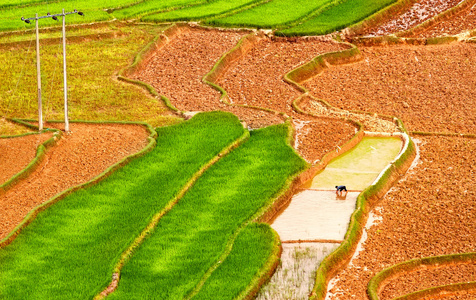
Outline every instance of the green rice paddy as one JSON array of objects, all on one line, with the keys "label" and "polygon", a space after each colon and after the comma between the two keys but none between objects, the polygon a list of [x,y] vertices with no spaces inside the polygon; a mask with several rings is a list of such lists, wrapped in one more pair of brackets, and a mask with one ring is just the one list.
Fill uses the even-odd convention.
[{"label": "green rice paddy", "polygon": [[188,122],[158,129],[157,147],[145,156],[135,160],[95,186],[77,192],[60,201],[41,213],[11,244],[0,250],[0,299],[90,299],[108,285],[114,266],[122,253],[149,222],[152,216],[170,202],[178,192],[197,171],[224,148],[243,135],[244,130],[237,118],[231,114],[221,113],[198,114]]},{"label": "green rice paddy", "polygon": [[331,0],[319,0],[315,1],[303,0],[274,0],[250,9],[224,18],[214,20],[208,23],[216,25],[230,27],[246,27],[271,28],[300,19],[320,8]]},{"label": "green rice paddy", "polygon": [[[17,0],[9,0],[1,6],[0,31],[33,29],[35,24],[25,24],[19,17],[34,17],[36,13],[43,16],[47,12],[60,13],[63,8],[67,11],[80,10],[84,12],[84,16],[72,15],[66,18],[67,24],[72,24],[107,21],[115,19],[162,22],[175,21],[202,21],[209,25],[232,27],[250,27],[278,29],[280,35],[320,35],[344,28],[360,21],[391,4],[397,0],[315,0],[311,1],[299,0],[166,0],[157,1],[113,0],[98,2],[83,0],[51,2],[43,2],[34,0],[24,3]],[[61,22],[50,19],[42,19],[39,23],[40,27],[51,26],[60,26]]]},{"label": "green rice paddy", "polygon": [[[253,131],[248,141],[212,166],[197,182],[194,186],[174,208],[162,218],[156,229],[139,248],[131,259],[123,268],[118,289],[109,297],[113,299],[147,299],[152,296],[156,299],[183,299],[192,293],[208,270],[214,266],[224,251],[231,237],[236,233],[276,196],[288,183],[289,178],[305,168],[306,164],[287,143],[288,130],[287,125],[279,125]],[[256,242],[248,245],[257,261],[250,266],[244,266],[246,271],[236,284],[241,287],[246,287],[254,274],[259,271],[260,263],[269,251],[268,246]],[[219,277],[213,276],[213,280],[222,282],[211,285],[227,285],[239,278]],[[229,268],[241,265],[235,261],[244,259],[244,254],[229,259],[231,266],[225,266],[223,272],[230,272]],[[237,293],[239,288],[233,288]],[[212,288],[206,284],[207,289]],[[207,290],[203,293],[211,293]]]}]

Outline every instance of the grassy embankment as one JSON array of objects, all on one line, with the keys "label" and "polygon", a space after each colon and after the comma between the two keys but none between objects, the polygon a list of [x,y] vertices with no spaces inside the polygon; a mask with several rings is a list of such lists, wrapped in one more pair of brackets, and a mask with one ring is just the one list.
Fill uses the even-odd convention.
[{"label": "grassy embankment", "polygon": [[[198,298],[205,298],[212,293],[215,299],[226,299],[233,298],[245,288],[267,258],[270,248],[256,240],[247,247],[237,246],[246,251],[232,251],[230,257],[225,255],[244,226],[259,215],[264,207],[270,204],[280,191],[288,185],[290,177],[294,176],[307,165],[287,143],[288,125],[283,124],[253,131],[249,140],[210,168],[184,197],[159,223],[156,229],[146,241],[139,247],[134,255],[122,270],[121,277],[117,291],[109,296],[113,299],[145,299],[152,295],[158,299],[181,299],[190,297],[196,294]],[[228,276],[240,271],[241,277]],[[255,261],[249,266],[243,266],[251,261]],[[255,236],[264,234],[255,232]]]},{"label": "grassy embankment", "polygon": [[[92,28],[68,28],[67,35],[78,39],[67,44],[69,118],[73,120],[143,121],[155,126],[159,126],[176,122],[160,99],[153,99],[137,87],[114,80],[113,75],[120,69],[130,64],[132,57],[164,27],[158,26],[124,26],[111,24]],[[1,78],[9,78],[0,82],[0,116],[15,118],[37,118],[37,100],[36,63],[34,32],[31,33],[0,37],[0,60],[4,62],[0,67]],[[62,120],[64,115],[63,110],[63,85],[62,52],[60,30],[44,33],[40,42],[42,81],[43,115],[46,120]],[[76,35],[85,35],[85,39],[77,38]],[[97,38],[98,33],[107,36]]]},{"label": "grassy embankment", "polygon": [[322,12],[315,17],[301,24],[291,28],[282,30],[277,32],[278,35],[294,36],[297,35],[321,35],[333,32],[334,31],[339,30],[356,23],[366,18],[380,10],[395,2],[397,0],[348,0],[338,4],[337,4]]},{"label": "grassy embankment", "polygon": [[149,222],[152,216],[168,204],[200,168],[214,157],[224,148],[245,134],[245,130],[234,115],[219,112],[198,115],[189,121],[173,126],[158,129],[157,147],[144,157],[136,159],[98,184],[70,195],[41,213],[37,217],[11,244],[0,250],[0,298],[17,299],[29,299],[33,297],[41,299],[77,299],[92,298],[108,284],[114,267],[122,253]]},{"label": "grassy embankment", "polygon": [[242,12],[223,18],[211,20],[207,23],[214,25],[228,27],[246,27],[269,28],[275,28],[283,25],[303,18],[313,12],[321,8],[332,0],[305,1],[307,0],[274,0]]}]

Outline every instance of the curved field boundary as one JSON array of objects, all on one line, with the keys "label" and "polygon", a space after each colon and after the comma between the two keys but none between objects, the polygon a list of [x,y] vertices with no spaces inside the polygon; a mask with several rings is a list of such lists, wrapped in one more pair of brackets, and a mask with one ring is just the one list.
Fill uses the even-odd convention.
[{"label": "curved field boundary", "polygon": [[[396,181],[407,171],[416,155],[416,149],[407,132],[402,122],[398,118],[393,118],[399,128],[404,133],[400,136],[404,141],[404,146],[402,150],[395,160],[389,164],[372,185],[365,189],[357,198],[356,209],[351,217],[349,228],[341,245],[332,253],[321,262],[316,274],[316,282],[309,299],[324,299],[326,295],[328,283],[332,277],[336,275],[339,270],[349,262],[361,238],[368,215],[372,209]],[[300,83],[323,72],[330,65],[340,65],[348,63],[356,62],[362,59],[360,52],[355,45],[349,44],[351,48],[346,50],[328,53],[319,56],[308,63],[290,72],[284,76],[286,82],[294,86],[303,93],[301,96],[294,101],[293,106],[299,113],[305,113],[299,106],[301,100],[310,93]],[[345,145],[354,146],[365,134],[361,126],[361,129],[352,140]],[[322,162],[317,166],[322,168],[326,165]],[[344,146],[345,150],[352,148]],[[333,154],[329,152],[329,157]],[[381,117],[388,118],[386,115]],[[330,105],[324,102],[328,107]]]},{"label": "curved field boundary", "polygon": [[[262,221],[266,214],[276,206],[276,204],[285,201],[289,202],[297,187],[296,183],[305,171],[305,169],[292,177],[287,179],[282,188],[277,192],[276,196],[270,199],[257,211],[247,220],[243,222],[229,239],[224,251],[217,261],[205,274],[197,285],[185,299],[190,299],[199,293],[204,284],[229,256],[233,249],[236,240],[241,232],[249,225],[255,223],[268,223]],[[275,241],[273,247],[273,251],[270,257],[253,278],[250,284],[234,299],[254,299],[257,294],[263,285],[271,278],[279,264],[282,250],[280,239],[278,234],[272,229],[274,235],[276,235]],[[298,156],[300,156],[292,146],[293,134],[294,129],[289,118],[285,123],[288,130],[288,135],[286,139],[286,143],[291,150]]]},{"label": "curved field boundary", "polygon": [[131,65],[119,71],[116,76],[118,80],[129,83],[134,84],[144,89],[151,94],[154,98],[160,98],[164,102],[167,107],[173,111],[181,114],[182,112],[177,109],[170,101],[167,97],[159,94],[152,86],[147,83],[138,80],[134,80],[126,77],[131,75],[148,63],[150,59],[154,54],[156,50],[164,46],[168,43],[169,38],[180,33],[183,30],[184,26],[180,26],[176,24],[172,24],[164,30],[162,34],[158,35],[150,42],[135,56]]},{"label": "curved field boundary", "polygon": [[309,299],[324,299],[327,292],[327,286],[331,278],[337,274],[351,259],[362,236],[368,215],[373,208],[398,179],[408,170],[416,154],[416,149],[408,134],[404,133],[402,137],[404,140],[404,146],[401,152],[394,161],[390,163],[387,167],[374,182],[374,183],[363,191],[357,198],[356,209],[351,217],[349,227],[342,244],[332,253],[322,261],[317,271],[315,285]]},{"label": "curved field boundary", "polygon": [[434,25],[440,22],[448,19],[460,13],[465,10],[470,8],[476,4],[476,0],[466,0],[461,2],[457,5],[452,8],[447,10],[412,28],[408,30],[396,33],[396,36],[413,36],[421,33],[428,29]]},{"label": "curved field boundary", "polygon": [[380,11],[369,17],[343,30],[346,35],[354,36],[359,35],[364,31],[369,28],[374,27],[389,20],[393,18],[395,14],[400,12],[412,6],[417,0],[399,0],[395,3],[394,3]]},{"label": "curved field boundary", "polygon": [[[111,166],[98,176],[89,181],[66,190],[46,202],[39,205],[29,212],[22,222],[8,235],[4,239],[0,240],[0,248],[3,248],[11,243],[25,227],[33,221],[39,213],[76,191],[89,187],[106,178],[118,169],[125,165],[133,159],[144,155],[153,149],[156,143],[155,138],[157,135],[156,131],[147,123],[137,122],[105,122],[83,121],[71,121],[69,122],[76,123],[111,124],[130,124],[141,125],[147,128],[150,134],[148,138],[148,144],[144,148],[144,149],[137,153],[126,157],[117,163]],[[26,123],[27,120],[20,120]],[[58,121],[56,122],[60,123],[63,121]]]},{"label": "curved field boundary", "polygon": [[231,103],[228,96],[227,91],[216,83],[221,74],[225,72],[229,65],[240,58],[245,55],[246,52],[264,38],[264,35],[259,33],[258,34],[252,33],[242,38],[231,50],[227,52],[223,55],[209,72],[202,78],[202,81],[221,93],[220,101],[230,106],[254,109],[269,112],[278,115],[282,116],[284,120],[289,118],[285,113],[270,109],[254,106]]},{"label": "curved field boundary", "polygon": [[[13,176],[4,183],[0,185],[0,195],[5,192],[17,183],[22,180],[28,177],[38,166],[43,160],[48,149],[55,145],[57,141],[61,138],[62,132],[59,130],[50,130],[54,132],[53,136],[37,147],[36,155],[34,159],[22,170]],[[34,129],[38,130],[38,127],[24,122],[20,120],[15,119],[11,119],[10,121],[18,123],[28,127]],[[37,133],[27,133],[22,135],[3,137],[1,138],[12,138],[26,136],[26,135],[39,134]],[[46,130],[42,131],[45,132]]]},{"label": "curved field boundary", "polygon": [[[233,247],[229,254],[215,270],[207,280],[208,286],[205,286],[197,292],[193,294],[193,299],[205,299],[220,298],[215,294],[211,295],[214,291],[214,283],[219,282],[222,272],[229,276],[229,264],[234,266],[243,264],[243,260],[239,260],[244,256],[252,257],[256,255],[254,249],[249,247],[249,243],[243,246],[239,239],[251,230],[256,230],[260,228],[265,228],[271,236],[267,241],[271,244],[269,248],[267,259],[261,266],[255,274],[248,285],[237,294],[233,299],[254,299],[261,288],[272,276],[279,265],[282,251],[281,241],[278,234],[267,223],[255,223],[253,222],[246,225],[237,236],[234,242]],[[220,288],[225,289],[228,291],[229,285]],[[230,288],[236,291],[236,285]],[[256,237],[255,239],[262,241],[262,238]],[[252,263],[256,263],[256,261],[251,260]],[[190,299],[190,296],[184,299]]]},{"label": "curved field boundary", "polygon": [[154,215],[149,223],[140,234],[122,254],[118,262],[114,268],[114,272],[112,276],[112,280],[108,287],[93,299],[102,299],[112,292],[116,289],[120,279],[120,274],[122,269],[125,264],[132,256],[134,252],[153,231],[162,217],[169,212],[190,189],[201,176],[205,172],[222,157],[228,154],[249,139],[249,131],[245,131],[240,137],[225,148],[203,166],[191,177],[174,198],[170,200],[166,206],[160,211]]},{"label": "curved field boundary", "polygon": [[[476,261],[476,252],[471,253],[455,254],[430,257],[418,259],[414,259],[395,265],[383,270],[375,275],[368,284],[367,293],[371,300],[380,300],[378,294],[384,287],[386,281],[402,276],[409,272],[415,271],[420,269],[437,268],[441,266],[468,263]],[[395,298],[401,300],[407,300],[420,299],[427,296],[433,296],[438,295],[441,293],[456,293],[462,291],[476,290],[476,282],[464,282],[466,283],[461,283],[435,287],[415,292]]]}]

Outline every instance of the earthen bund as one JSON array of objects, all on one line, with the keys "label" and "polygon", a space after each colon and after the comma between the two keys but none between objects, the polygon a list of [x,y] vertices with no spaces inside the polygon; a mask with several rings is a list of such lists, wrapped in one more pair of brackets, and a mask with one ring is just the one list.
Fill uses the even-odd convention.
[{"label": "earthen bund", "polygon": [[[379,177],[401,152],[403,147],[402,139],[398,137],[364,137],[360,143],[350,150],[330,162],[325,169],[303,185],[301,189],[293,196],[289,205],[274,221],[271,225],[278,233],[288,252],[295,253],[306,243],[308,251],[316,251],[308,249],[319,249],[324,245],[332,250],[336,248],[344,239],[349,225],[350,217],[355,210],[357,197],[367,186],[375,184]],[[294,265],[291,261],[298,256],[284,253],[281,259],[283,266]],[[284,276],[282,272],[292,275],[288,268],[282,267],[276,271],[274,276],[279,278],[281,285]],[[346,185],[348,192],[336,193],[335,185]],[[311,290],[294,292],[293,296],[298,298],[300,294],[308,295]],[[321,259],[315,262],[314,269],[311,274],[318,268]],[[273,299],[280,296],[271,294]],[[265,288],[267,294],[273,293]],[[293,268],[300,268],[296,264]]]}]

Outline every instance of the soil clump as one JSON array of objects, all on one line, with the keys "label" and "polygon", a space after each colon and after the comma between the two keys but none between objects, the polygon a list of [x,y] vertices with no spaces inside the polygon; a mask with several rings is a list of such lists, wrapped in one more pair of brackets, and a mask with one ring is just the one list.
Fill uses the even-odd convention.
[{"label": "soil clump", "polygon": [[[118,162],[125,157],[137,152],[147,145],[148,132],[144,127],[137,125],[94,124],[70,123],[71,134],[63,134],[63,138],[52,148],[46,152],[45,158],[31,175],[0,195],[0,206],[2,210],[0,217],[0,241],[20,223],[28,213],[38,205],[45,202],[64,190],[88,181],[99,175],[112,165]],[[45,125],[50,128],[62,128],[63,124],[52,123]]]}]

